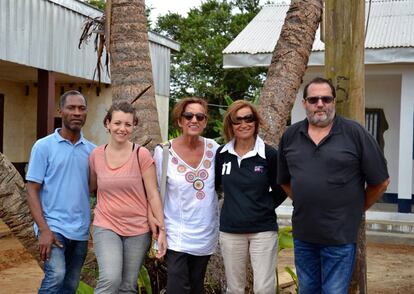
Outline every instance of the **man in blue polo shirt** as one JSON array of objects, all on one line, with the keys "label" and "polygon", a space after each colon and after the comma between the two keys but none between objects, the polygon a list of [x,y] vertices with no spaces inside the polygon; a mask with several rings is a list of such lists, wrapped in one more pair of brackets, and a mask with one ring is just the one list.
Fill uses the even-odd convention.
[{"label": "man in blue polo shirt", "polygon": [[56,129],[54,133],[38,140],[34,145],[31,153],[28,171],[26,176],[28,196],[27,200],[35,223],[35,232],[39,241],[40,256],[44,262],[44,270],[45,274],[38,293],[75,293],[79,282],[80,272],[87,253],[88,234],[90,221],[90,213],[88,181],[89,177],[88,156],[95,146],[83,137],[81,129],[85,122],[87,114],[87,103],[85,98],[79,91],[68,91],[60,97],[60,111],[62,119],[62,129]]},{"label": "man in blue polo shirt", "polygon": [[292,216],[295,260],[299,283],[299,292],[303,294],[324,293],[344,294],[348,293],[355,257],[357,234],[363,212],[381,197],[389,182],[389,177],[384,156],[374,138],[359,123],[335,115],[335,89],[328,79],[316,78],[305,86],[302,103],[305,109],[307,118],[287,128],[280,141],[278,167],[278,182],[292,199],[294,208]]}]

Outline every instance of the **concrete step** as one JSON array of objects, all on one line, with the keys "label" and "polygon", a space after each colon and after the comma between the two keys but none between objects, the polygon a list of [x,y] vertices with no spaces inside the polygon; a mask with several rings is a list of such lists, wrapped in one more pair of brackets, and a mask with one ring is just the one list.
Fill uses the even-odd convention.
[{"label": "concrete step", "polygon": [[[414,245],[414,214],[378,211],[369,210],[366,214],[367,241],[374,242],[392,244],[397,244]],[[275,210],[278,216],[278,222],[279,226],[291,226],[291,217],[293,209],[292,205],[282,205]]]},{"label": "concrete step", "polygon": [[377,220],[378,221],[372,220],[367,220],[366,222],[366,226],[367,230],[372,231],[384,232],[393,233],[410,234],[414,234],[414,223],[400,222],[385,221]]},{"label": "concrete step", "polygon": [[400,233],[391,232],[371,231],[367,230],[366,233],[366,237],[368,242],[377,243],[393,244],[398,245],[407,245],[414,246],[414,234]]}]

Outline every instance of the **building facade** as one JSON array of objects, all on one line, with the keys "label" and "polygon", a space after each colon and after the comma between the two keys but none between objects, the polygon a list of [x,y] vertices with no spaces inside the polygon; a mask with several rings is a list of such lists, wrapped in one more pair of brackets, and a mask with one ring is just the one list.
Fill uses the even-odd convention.
[{"label": "building facade", "polygon": [[[61,123],[57,112],[59,96],[67,90],[74,89],[81,91],[88,99],[88,117],[84,130],[85,136],[96,144],[102,144],[108,140],[102,121],[107,108],[112,103],[110,79],[106,73],[102,74],[102,83],[100,87],[94,78],[97,59],[93,41],[77,48],[86,18],[100,17],[103,12],[78,0],[0,0],[0,151],[21,170],[29,158],[31,148],[36,139],[45,135]],[[171,53],[180,49],[177,42],[149,31],[149,46],[153,71],[155,91],[162,138],[167,140],[170,73],[170,61]]]},{"label": "building facade", "polygon": [[[365,70],[366,76],[365,93],[366,115],[366,127],[377,139],[384,151],[388,164],[391,181],[383,201],[398,203],[398,212],[410,212],[413,203],[414,169],[413,153],[414,113],[414,1],[408,0],[372,0],[371,9],[366,9],[366,20],[369,16],[365,46]],[[289,4],[275,4],[265,6],[237,37],[224,49],[224,68],[234,68],[258,66],[269,66],[274,49],[280,34]],[[318,29],[303,83],[304,85],[313,78],[324,74],[324,44],[320,40],[320,29]],[[305,113],[301,105],[303,85],[299,92],[291,114],[292,123],[305,118]]]}]

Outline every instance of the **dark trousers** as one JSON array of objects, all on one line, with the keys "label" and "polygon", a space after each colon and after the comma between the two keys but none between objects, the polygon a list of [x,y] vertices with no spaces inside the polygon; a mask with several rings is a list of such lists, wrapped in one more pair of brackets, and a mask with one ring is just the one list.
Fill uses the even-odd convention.
[{"label": "dark trousers", "polygon": [[208,262],[211,255],[203,256],[197,256],[185,253],[173,251],[174,250],[167,250],[166,261],[168,270],[167,287],[167,294],[199,294],[204,293],[204,279]]}]

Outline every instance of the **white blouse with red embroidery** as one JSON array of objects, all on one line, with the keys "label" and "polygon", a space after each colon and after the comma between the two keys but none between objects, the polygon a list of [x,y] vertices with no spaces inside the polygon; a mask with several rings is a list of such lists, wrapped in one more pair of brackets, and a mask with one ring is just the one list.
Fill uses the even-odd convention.
[{"label": "white blouse with red embroidery", "polygon": [[[219,146],[215,141],[211,139],[203,138],[204,142],[204,155],[197,168],[191,167],[175,153],[173,147],[169,148],[169,155],[167,173],[167,182],[166,193],[164,203],[164,214],[168,245],[168,249],[199,256],[204,255],[210,255],[214,253],[218,239],[218,198],[215,191],[214,180],[214,159],[216,151]],[[154,154],[154,158],[157,170],[158,183],[160,183],[162,170],[162,148],[156,147]]]}]

